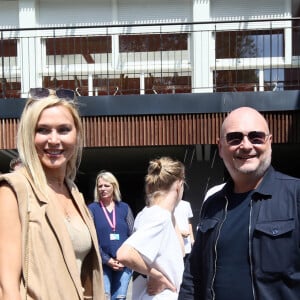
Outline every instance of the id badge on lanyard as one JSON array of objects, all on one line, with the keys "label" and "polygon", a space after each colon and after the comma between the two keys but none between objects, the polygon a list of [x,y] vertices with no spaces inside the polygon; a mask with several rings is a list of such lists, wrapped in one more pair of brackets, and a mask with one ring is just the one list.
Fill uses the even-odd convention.
[{"label": "id badge on lanyard", "polygon": [[111,241],[116,240],[120,240],[120,237],[118,233],[111,233],[110,236],[110,240],[113,240]]},{"label": "id badge on lanyard", "polygon": [[111,220],[104,205],[103,204],[101,200],[100,202],[101,206],[105,216],[108,222],[108,223],[112,229],[113,233],[110,233],[110,239],[111,241],[116,240],[120,240],[120,235],[117,233],[115,233],[116,227],[116,216],[115,207],[114,207],[112,212],[113,216],[113,220]]}]

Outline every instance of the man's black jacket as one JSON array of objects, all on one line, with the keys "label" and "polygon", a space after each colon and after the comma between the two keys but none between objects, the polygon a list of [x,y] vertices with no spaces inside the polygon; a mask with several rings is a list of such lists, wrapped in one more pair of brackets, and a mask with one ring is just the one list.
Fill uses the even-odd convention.
[{"label": "man's black jacket", "polygon": [[[261,183],[252,195],[250,213],[249,236],[249,257],[253,290],[253,300],[300,300],[300,179],[294,178],[278,172],[270,166]],[[223,189],[209,197],[204,203],[201,212],[195,243],[186,264],[178,300],[214,300],[213,281],[215,273],[215,264],[216,256],[215,251],[217,236],[225,216],[225,209],[228,191],[232,189],[232,182],[228,182]]]}]

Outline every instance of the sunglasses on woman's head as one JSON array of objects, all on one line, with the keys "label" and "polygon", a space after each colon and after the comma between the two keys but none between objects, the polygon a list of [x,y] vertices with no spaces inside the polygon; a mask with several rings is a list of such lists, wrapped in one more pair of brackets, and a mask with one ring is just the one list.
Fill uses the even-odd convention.
[{"label": "sunglasses on woman's head", "polygon": [[244,136],[247,136],[248,140],[254,145],[260,145],[265,143],[267,138],[269,135],[264,132],[258,131],[252,131],[247,134],[245,134],[241,132],[231,132],[226,134],[224,138],[226,139],[227,144],[231,145],[232,146],[237,146],[241,144],[244,138]]},{"label": "sunglasses on woman's head", "polygon": [[75,91],[68,89],[60,89],[54,90],[46,88],[31,88],[29,91],[29,95],[31,99],[37,100],[45,98],[53,94],[57,96],[60,99],[64,99],[68,101],[72,101],[75,100],[76,96]]}]

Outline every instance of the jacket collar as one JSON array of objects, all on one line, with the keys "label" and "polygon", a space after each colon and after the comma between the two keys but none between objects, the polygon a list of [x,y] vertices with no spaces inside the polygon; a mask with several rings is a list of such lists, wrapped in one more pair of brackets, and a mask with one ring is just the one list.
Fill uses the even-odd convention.
[{"label": "jacket collar", "polygon": [[[270,191],[274,188],[272,187],[273,183],[273,179],[275,172],[274,167],[270,166],[265,173],[263,177],[263,179],[259,185],[254,191],[252,197],[253,200],[265,199],[270,199],[272,195],[271,196]],[[221,191],[220,191],[224,197],[225,196],[231,193],[232,193],[234,184],[232,179],[230,178],[225,185]]]},{"label": "jacket collar", "polygon": [[273,196],[269,193],[275,188],[271,186],[274,184],[273,178],[275,173],[274,167],[270,166],[265,173],[261,182],[255,191],[252,198],[254,199],[252,200],[257,200],[261,199],[266,200],[271,198]]}]

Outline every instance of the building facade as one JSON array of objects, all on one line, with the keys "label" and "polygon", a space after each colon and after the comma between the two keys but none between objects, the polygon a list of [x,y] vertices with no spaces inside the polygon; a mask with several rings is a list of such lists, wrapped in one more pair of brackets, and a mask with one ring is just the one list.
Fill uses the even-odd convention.
[{"label": "building facade", "polygon": [[10,158],[16,155],[15,138],[19,117],[30,87],[69,88],[77,90],[85,131],[85,148],[82,166],[79,171],[78,184],[90,201],[96,173],[102,169],[108,169],[115,173],[120,180],[125,200],[131,204],[136,212],[143,204],[143,177],[147,167],[147,161],[156,156],[169,155],[184,161],[187,168],[189,187],[186,192],[186,199],[191,200],[196,216],[205,192],[211,185],[220,183],[226,175],[217,153],[216,142],[221,124],[228,111],[243,105],[251,106],[261,111],[268,119],[274,138],[273,158],[275,167],[299,177],[300,120],[300,6],[296,0],[183,0],[168,1],[122,0],[89,1],[67,0],[62,2],[57,0],[9,0],[0,2],[0,78],[0,148],[1,170],[6,171]]}]

